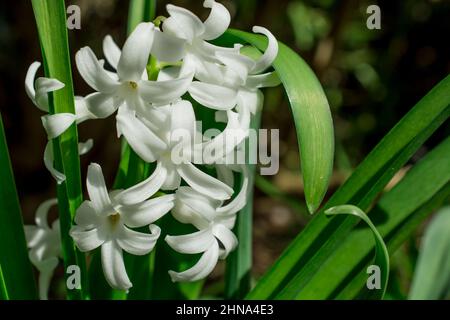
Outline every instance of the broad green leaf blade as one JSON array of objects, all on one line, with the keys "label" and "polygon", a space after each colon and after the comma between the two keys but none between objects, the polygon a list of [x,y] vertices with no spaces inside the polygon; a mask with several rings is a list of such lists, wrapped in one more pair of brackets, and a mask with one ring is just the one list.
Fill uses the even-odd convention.
[{"label": "broad green leaf blade", "polygon": [[[328,102],[322,87],[314,73],[301,57],[283,43],[279,43],[279,52],[273,66],[282,82],[288,96],[295,123],[300,152],[304,189],[307,205],[310,213],[314,213],[319,207],[326,193],[333,168],[334,150],[334,134],[333,123]],[[234,42],[247,42],[261,50],[265,50],[267,43],[265,37],[237,30],[228,30],[222,40],[230,44]]]},{"label": "broad green leaf blade", "polygon": [[378,299],[382,299],[386,291],[387,286],[389,277],[389,254],[385,244],[382,237],[375,226],[370,219],[362,210],[355,206],[351,205],[343,205],[330,208],[325,211],[325,214],[330,216],[335,215],[345,214],[353,215],[360,218],[362,220],[369,226],[372,232],[375,239],[376,254],[374,264],[376,266],[381,269],[381,288],[374,290],[373,298]]},{"label": "broad green leaf blade", "polygon": [[[397,172],[439,126],[447,120],[450,114],[450,76],[448,76],[423,97],[382,140],[358,167],[346,182],[331,198],[324,207],[324,209],[334,206],[349,203],[366,210],[377,195]],[[251,299],[263,299],[272,298],[291,280],[296,276],[298,292],[309,281],[342,242],[358,221],[355,217],[335,217],[329,220],[321,211],[295,239],[276,262],[260,280],[257,285],[247,297]]]},{"label": "broad green leaf blade", "polygon": [[[390,254],[393,254],[402,243],[407,240],[421,222],[450,195],[450,173],[448,161],[450,154],[450,137],[424,157],[420,162],[416,164],[396,186],[382,197],[375,207],[370,211],[369,215],[385,241]],[[365,284],[368,278],[367,266],[371,264],[374,253],[373,237],[372,231],[365,228],[356,228],[348,235],[334,252],[320,267],[304,286],[298,291],[298,282],[295,276],[278,296],[286,296],[289,291],[295,292],[295,299],[345,299],[366,298],[371,293],[366,288]]]},{"label": "broad green leaf blade", "polygon": [[[46,77],[57,79],[65,84],[65,87],[50,94],[50,113],[75,113],[74,104],[74,98],[66,21],[66,7],[63,0],[31,0],[37,25]],[[84,254],[77,250],[69,234],[76,211],[83,200],[81,184],[80,166],[78,150],[78,138],[76,125],[72,125],[68,130],[59,137],[53,140],[53,145],[55,161],[55,168],[66,175],[66,181],[57,186],[59,214],[61,229],[64,264],[66,268],[70,265],[79,265],[81,272],[81,289],[68,290],[68,299],[83,299],[88,298],[88,285]],[[65,273],[66,278],[69,275]]]},{"label": "broad green leaf blade", "polygon": [[415,300],[430,300],[445,299],[448,290],[450,286],[450,207],[448,206],[441,209],[432,220],[427,228],[423,237],[418,260],[408,299]]},{"label": "broad green leaf blade", "polygon": [[28,254],[23,226],[22,215],[11,165],[1,115],[0,116],[0,253],[0,300],[13,299],[37,299],[37,294],[31,265],[28,258]]}]

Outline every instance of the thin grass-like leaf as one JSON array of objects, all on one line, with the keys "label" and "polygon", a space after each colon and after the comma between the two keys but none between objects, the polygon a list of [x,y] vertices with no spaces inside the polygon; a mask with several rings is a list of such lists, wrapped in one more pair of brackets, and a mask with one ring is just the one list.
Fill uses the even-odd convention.
[{"label": "thin grass-like leaf", "polygon": [[[447,120],[450,114],[450,75],[438,84],[424,97],[415,106],[381,141],[358,167],[346,182],[332,197],[325,205],[325,209],[334,206],[344,204],[353,204],[365,210],[394,175],[418,149],[439,126]],[[356,217],[335,217],[331,219],[327,218],[321,210],[291,244],[258,283],[247,298],[260,299],[273,298],[291,280],[296,276],[299,291],[316,273],[342,242],[358,221]]]},{"label": "thin grass-like leaf", "polygon": [[31,265],[29,261],[20,206],[9,156],[1,115],[0,116],[0,253],[0,300],[15,299],[37,299],[37,293]]},{"label": "thin grass-like leaf", "polygon": [[368,225],[372,232],[375,239],[376,256],[375,257],[374,265],[381,269],[380,281],[381,283],[381,288],[377,288],[371,296],[376,299],[382,299],[386,291],[389,277],[389,254],[383,239],[375,226],[367,215],[362,210],[355,206],[351,205],[342,205],[330,208],[325,211],[325,214],[330,216],[343,214],[346,215],[353,215],[360,218],[362,220]]},{"label": "thin grass-like leaf", "polygon": [[[50,113],[74,113],[74,99],[66,20],[66,7],[63,0],[31,0],[37,25],[46,77],[57,79],[65,84],[64,88],[56,91],[49,95]],[[64,263],[66,268],[71,265],[78,265],[81,271],[81,289],[68,290],[68,299],[84,299],[88,297],[88,285],[84,254],[77,250],[69,234],[76,211],[82,201],[82,194],[77,129],[76,125],[73,125],[59,137],[53,140],[53,145],[56,169],[65,174],[66,180],[58,186],[57,191]]]}]

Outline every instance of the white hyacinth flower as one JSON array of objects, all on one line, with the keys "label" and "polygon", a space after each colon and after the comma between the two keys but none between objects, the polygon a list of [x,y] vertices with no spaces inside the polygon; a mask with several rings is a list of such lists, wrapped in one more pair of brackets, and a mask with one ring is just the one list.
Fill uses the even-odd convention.
[{"label": "white hyacinth flower", "polygon": [[183,60],[181,71],[182,76],[194,71],[196,76],[208,72],[206,63],[215,63],[219,61],[215,55],[218,52],[237,52],[239,47],[229,48],[216,46],[211,44],[207,41],[216,39],[226,31],[230,23],[230,13],[223,5],[212,0],[207,0],[203,2],[203,7],[211,9],[210,13],[207,19],[203,22],[193,13],[187,9],[169,4],[166,8],[170,16],[162,22],[162,32],[158,30],[155,33],[155,42],[151,52],[161,61],[167,61],[172,62]]},{"label": "white hyacinth flower", "polygon": [[42,203],[36,211],[35,220],[36,225],[26,225],[24,226],[27,245],[30,250],[29,255],[30,260],[34,266],[39,270],[39,296],[41,300],[47,300],[49,287],[54,271],[58,264],[58,258],[61,257],[61,243],[59,219],[55,220],[50,227],[47,220],[49,209],[58,203],[56,199],[51,199]]},{"label": "white hyacinth flower", "polygon": [[253,32],[262,33],[268,37],[268,47],[262,56],[256,61],[238,52],[217,52],[216,55],[224,65],[216,64],[211,64],[208,66],[209,72],[204,74],[198,81],[194,81],[189,88],[189,93],[196,101],[205,106],[214,109],[223,111],[233,109],[236,105],[238,111],[244,117],[248,117],[247,113],[255,114],[262,105],[263,99],[263,95],[259,89],[263,87],[279,86],[280,81],[275,72],[268,72],[263,74],[259,74],[271,66],[278,53],[278,43],[274,36],[266,28],[254,26]]},{"label": "white hyacinth flower", "polygon": [[169,274],[173,282],[182,281],[196,281],[207,277],[213,270],[219,259],[225,259],[230,252],[234,250],[238,243],[237,239],[231,230],[234,226],[236,217],[236,213],[242,209],[247,201],[248,185],[249,174],[246,168],[242,166],[243,174],[243,182],[239,194],[229,203],[223,206],[223,202],[204,195],[188,187],[181,187],[177,190],[176,195],[175,206],[172,211],[173,216],[180,222],[193,224],[199,231],[188,235],[172,236],[166,236],[165,240],[172,248],[178,252],[188,254],[194,254],[203,253],[200,259],[193,267],[181,272],[169,271]]},{"label": "white hyacinth flower", "polygon": [[[43,126],[46,131],[49,142],[46,145],[44,153],[44,163],[47,169],[59,184],[65,181],[65,175],[55,169],[53,162],[54,161],[53,152],[50,140],[56,138],[62,134],[74,123],[80,123],[86,120],[96,118],[87,109],[84,99],[80,97],[76,97],[75,101],[75,114],[69,113],[48,114],[41,117]],[[64,88],[64,84],[56,79],[42,77],[36,78],[37,72],[40,66],[40,62],[33,62],[28,69],[25,80],[25,88],[28,96],[39,109],[47,113],[49,112],[48,98],[48,94],[54,91]],[[81,156],[86,153],[93,147],[93,141],[90,139],[83,143],[79,143],[79,152]]]},{"label": "white hyacinth flower", "polygon": [[144,110],[148,107],[148,103],[159,105],[167,104],[177,100],[185,93],[192,80],[193,74],[188,74],[181,78],[165,81],[148,81],[146,75],[146,68],[153,42],[155,29],[153,23],[140,23],[129,36],[121,51],[110,37],[106,37],[104,43],[104,52],[109,63],[117,70],[117,74],[106,71],[103,67],[103,63],[99,61],[89,47],[85,47],[79,50],[76,55],[76,62],[78,70],[90,87],[97,91],[85,98],[88,110],[98,118],[105,118],[114,113],[120,106],[125,105],[134,110]]},{"label": "white hyacinth flower", "polygon": [[[194,189],[215,199],[224,200],[229,199],[233,192],[232,188],[215,178],[205,173],[192,164],[190,158],[192,152],[193,140],[195,140],[196,130],[195,115],[191,103],[187,101],[181,100],[172,105],[159,108],[160,112],[166,114],[166,120],[163,127],[153,130],[146,119],[138,118],[134,112],[125,109],[118,114],[117,119],[118,130],[126,139],[135,152],[143,159],[148,162],[152,162],[156,160],[157,164],[155,171],[149,178],[134,186],[122,192],[118,197],[122,202],[130,204],[142,201],[146,199],[160,188],[164,190],[174,190],[179,187],[182,179]],[[163,145],[162,149],[155,147],[155,141],[161,141]],[[181,156],[177,161],[173,161],[175,156]],[[182,140],[185,136],[189,140]]]},{"label": "white hyacinth flower", "polygon": [[[127,290],[133,286],[126,272],[122,249],[134,255],[143,255],[148,253],[153,249],[160,234],[160,228],[152,223],[172,209],[174,199],[174,195],[166,195],[130,206],[120,204],[115,198],[120,191],[108,193],[101,168],[98,164],[93,163],[88,167],[87,188],[90,200],[84,201],[77,211],[75,219],[76,226],[72,227],[70,233],[78,248],[83,252],[91,251],[101,246],[101,260],[105,277],[110,286],[116,289]],[[150,234],[135,231],[129,228],[141,227],[149,225]]]}]

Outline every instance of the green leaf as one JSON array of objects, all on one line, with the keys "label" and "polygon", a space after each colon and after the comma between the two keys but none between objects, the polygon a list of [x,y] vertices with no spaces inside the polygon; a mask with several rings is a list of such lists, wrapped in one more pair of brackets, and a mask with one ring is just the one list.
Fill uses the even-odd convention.
[{"label": "green leaf", "polygon": [[[334,130],[329,105],[321,85],[313,72],[303,59],[287,46],[280,42],[278,55],[273,66],[282,82],[288,96],[295,123],[299,145],[306,202],[310,213],[314,213],[319,207],[326,193],[333,168],[334,150]],[[220,43],[231,44],[238,42],[246,42],[264,51],[267,46],[267,41],[265,37],[237,30],[230,30],[220,39]]]},{"label": "green leaf", "polygon": [[428,226],[423,237],[417,264],[408,298],[412,300],[430,300],[445,299],[450,286],[450,205],[443,208],[437,213]]},{"label": "green leaf", "polygon": [[[50,113],[74,113],[74,99],[66,20],[66,8],[63,0],[31,0],[37,25],[46,77],[57,79],[65,84],[64,88],[56,91],[49,95]],[[65,174],[66,180],[57,187],[59,214],[61,229],[64,264],[66,268],[70,265],[79,265],[81,272],[81,289],[68,290],[68,299],[83,299],[88,297],[88,285],[86,273],[85,256],[77,250],[69,234],[76,211],[83,200],[81,184],[80,165],[78,151],[78,141],[77,128],[75,124],[59,137],[53,140],[53,145],[56,169]]]},{"label": "green leaf", "polygon": [[[409,239],[412,233],[422,221],[450,195],[450,172],[447,159],[450,155],[450,137],[424,157],[419,163],[414,166],[398,184],[381,198],[374,208],[370,210],[369,215],[384,239],[390,254],[394,253],[403,242]],[[344,299],[367,298],[370,293],[366,288],[367,274],[366,269],[372,260],[374,247],[372,239],[372,231],[365,228],[356,228],[347,236],[328,259],[322,263],[313,276],[298,291],[298,283],[295,276],[277,297],[282,298],[294,293],[296,299]]]},{"label": "green leaf", "polygon": [[130,0],[128,16],[128,24],[127,33],[130,34],[140,22],[149,22],[153,20],[156,16],[156,10],[157,0]]},{"label": "green leaf", "polygon": [[21,211],[8,151],[1,115],[0,116],[0,253],[0,300],[13,299],[37,299],[37,294],[31,265],[28,258],[28,254],[23,226]]},{"label": "green leaf", "polygon": [[[342,187],[338,189],[324,207],[324,209],[341,204],[353,204],[366,211],[370,204],[394,175],[407,161],[439,126],[447,120],[450,114],[450,75],[438,84],[424,97],[415,106],[381,141],[358,167]],[[336,217],[329,219],[323,215],[323,208],[296,238],[268,271],[260,280],[257,285],[247,297],[251,299],[262,299],[273,298],[290,281],[295,277],[298,292],[313,277],[323,264],[341,244],[358,221],[355,217]]]},{"label": "green leaf", "polygon": [[347,214],[356,216],[363,220],[370,228],[372,232],[375,239],[376,249],[376,254],[375,258],[374,265],[379,267],[381,271],[381,280],[382,284],[380,289],[376,289],[373,298],[379,299],[383,298],[386,291],[387,286],[389,277],[389,254],[385,244],[382,237],[375,226],[370,219],[362,210],[355,206],[351,205],[340,205],[327,209],[325,212],[326,215],[334,215]]}]

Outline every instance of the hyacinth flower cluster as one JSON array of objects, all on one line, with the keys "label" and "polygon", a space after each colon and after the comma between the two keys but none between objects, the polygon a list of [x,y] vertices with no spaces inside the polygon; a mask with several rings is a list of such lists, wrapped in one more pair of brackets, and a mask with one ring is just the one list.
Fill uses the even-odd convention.
[{"label": "hyacinth flower cluster", "polygon": [[[135,153],[146,162],[154,164],[155,169],[147,179],[125,190],[108,190],[100,164],[92,163],[88,168],[86,186],[89,197],[77,210],[74,226],[69,234],[82,252],[89,252],[100,247],[103,272],[110,286],[116,289],[127,290],[132,287],[123,259],[123,251],[136,255],[144,255],[152,251],[161,234],[157,221],[166,214],[171,214],[179,222],[193,225],[199,231],[184,235],[171,235],[171,230],[165,230],[168,236],[164,239],[173,250],[185,254],[202,254],[194,266],[183,271],[168,270],[173,281],[194,281],[208,277],[220,259],[224,259],[239,244],[232,230],[238,213],[248,201],[249,175],[247,166],[227,163],[224,159],[235,152],[248,136],[252,118],[262,106],[263,95],[259,88],[279,85],[279,79],[274,72],[268,71],[278,53],[278,45],[274,36],[264,27],[254,27],[253,32],[265,35],[268,39],[267,50],[255,60],[242,53],[242,46],[222,47],[210,43],[226,31],[230,23],[230,13],[223,5],[212,0],[205,0],[203,6],[211,11],[205,22],[186,9],[172,5],[167,6],[168,17],[157,23],[139,23],[120,49],[110,35],[103,38],[103,52],[105,60],[99,59],[89,47],[80,48],[75,57],[77,70],[94,92],[84,97],[75,97],[75,114],[63,113],[42,116],[42,122],[50,141],[67,130],[72,124],[115,116],[117,136],[123,137]],[[47,289],[61,249],[56,222],[49,228],[46,216],[50,206],[56,203],[52,200],[39,208],[36,218],[37,226],[27,226],[27,237],[31,260],[40,272],[41,298]],[[48,93],[62,88],[64,84],[56,79],[35,78],[40,64],[36,62],[30,66],[25,80],[27,94],[39,109],[48,113]],[[216,121],[224,123],[224,129],[214,137],[204,136],[198,126],[192,100],[202,106],[215,111]],[[65,181],[65,176],[53,167],[52,147],[47,146],[44,155],[44,163],[58,183]],[[79,145],[80,155],[88,152],[93,145],[92,139]],[[241,185],[237,191],[233,190],[235,173],[241,175]],[[149,74],[146,69],[150,59],[157,72]],[[215,169],[205,172],[204,166]]]}]

